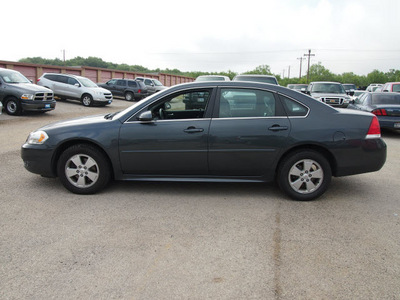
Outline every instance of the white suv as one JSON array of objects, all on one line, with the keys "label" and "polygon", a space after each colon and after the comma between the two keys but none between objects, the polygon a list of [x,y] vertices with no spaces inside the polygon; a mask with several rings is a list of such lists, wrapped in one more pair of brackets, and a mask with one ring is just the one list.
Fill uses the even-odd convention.
[{"label": "white suv", "polygon": [[46,87],[50,89],[54,92],[54,95],[62,99],[72,99],[81,101],[84,106],[92,106],[96,104],[105,106],[111,103],[113,99],[112,93],[108,90],[97,86],[94,82],[87,78],[80,76],[67,74],[49,73],[44,73],[37,81],[38,85]]}]

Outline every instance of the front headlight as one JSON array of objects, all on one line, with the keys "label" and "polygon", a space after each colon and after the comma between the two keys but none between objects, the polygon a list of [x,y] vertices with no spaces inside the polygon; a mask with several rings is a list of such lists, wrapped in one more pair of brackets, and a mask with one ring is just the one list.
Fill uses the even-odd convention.
[{"label": "front headlight", "polygon": [[21,97],[21,99],[28,100],[33,100],[34,99],[34,95],[32,94],[23,94]]},{"label": "front headlight", "polygon": [[44,144],[47,139],[49,138],[46,132],[44,131],[34,131],[36,132],[31,132],[27,140],[27,143],[30,144]]}]

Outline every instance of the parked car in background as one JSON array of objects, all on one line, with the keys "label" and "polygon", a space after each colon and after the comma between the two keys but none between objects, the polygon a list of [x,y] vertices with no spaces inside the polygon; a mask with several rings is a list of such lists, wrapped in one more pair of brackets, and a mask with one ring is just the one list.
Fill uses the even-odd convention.
[{"label": "parked car in background", "polygon": [[383,84],[370,84],[366,89],[367,92],[373,92],[379,87],[383,86]]},{"label": "parked car in background", "polygon": [[351,100],[349,95],[346,94],[346,92],[341,84],[337,82],[324,82],[311,82],[308,87],[306,93],[315,99],[335,107],[340,107],[344,108],[348,106]]},{"label": "parked car in background", "polygon": [[136,77],[135,80],[143,82],[147,88],[149,95],[150,95],[163,90],[167,88],[158,80],[157,79],[141,77]]},{"label": "parked car in background", "polygon": [[94,82],[87,78],[75,75],[54,73],[44,73],[37,81],[38,85],[46,87],[50,89],[54,92],[54,95],[62,99],[80,100],[84,106],[102,105],[104,106],[112,103],[112,93],[105,89],[97,86]]},{"label": "parked car in background", "polygon": [[301,92],[306,93],[308,85],[309,84],[291,84],[287,86],[288,88]]},{"label": "parked car in background", "polygon": [[354,93],[354,92],[357,88],[355,84],[342,84],[342,85],[345,90],[347,94],[353,96],[350,94]]},{"label": "parked car in background", "polygon": [[0,68],[0,101],[4,107],[7,114],[12,115],[19,115],[24,111],[48,112],[55,109],[56,103],[53,96],[53,91],[47,88],[41,87],[34,84],[18,71],[8,69]]},{"label": "parked car in background", "polygon": [[249,75],[246,74],[242,75],[238,75],[233,78],[233,81],[249,81],[265,83],[273,84],[278,85],[278,82],[275,76],[271,75],[257,75],[253,74]]},{"label": "parked car in background", "polygon": [[[96,193],[105,187],[111,179],[122,180],[155,181],[262,182],[277,181],[281,189],[292,198],[299,200],[310,200],[320,196],[327,190],[332,176],[352,175],[380,170],[386,159],[386,145],[381,138],[378,120],[373,114],[348,110],[339,110],[314,100],[306,95],[275,85],[250,82],[221,82],[200,82],[176,85],[139,102],[124,111],[59,122],[54,125],[47,125],[31,133],[22,148],[21,156],[28,171],[50,177],[58,176],[65,187],[73,193],[84,194]],[[187,109],[185,102],[190,96],[203,97],[202,105]]]},{"label": "parked car in background", "polygon": [[149,95],[147,87],[145,86],[143,82],[130,79],[121,79],[115,78],[117,79],[112,79],[105,83],[99,85],[99,86],[108,90],[115,96],[124,97],[126,101],[141,100]]},{"label": "parked car in background", "polygon": [[378,117],[379,123],[382,128],[386,128],[400,130],[400,94],[391,92],[367,92],[358,99],[352,101],[348,108],[353,109],[374,113]]},{"label": "parked car in background", "polygon": [[387,84],[386,82],[382,88],[382,91],[385,92],[400,92],[400,82],[388,82]]},{"label": "parked car in background", "polygon": [[226,76],[218,75],[200,75],[202,76],[198,76],[195,80],[196,82],[211,81],[230,81],[230,78]]},{"label": "parked car in background", "polygon": [[366,93],[366,91],[364,90],[355,90],[353,95],[349,97],[352,99],[350,100],[355,100],[359,98],[362,94]]}]

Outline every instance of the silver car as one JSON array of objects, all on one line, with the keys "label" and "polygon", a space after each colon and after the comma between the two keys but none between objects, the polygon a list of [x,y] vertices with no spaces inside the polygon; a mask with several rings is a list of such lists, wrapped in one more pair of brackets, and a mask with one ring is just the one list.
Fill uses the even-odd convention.
[{"label": "silver car", "polygon": [[62,99],[72,99],[81,101],[84,106],[102,105],[103,106],[110,104],[113,99],[112,93],[110,91],[98,86],[92,81],[85,77],[67,74],[49,73],[45,73],[38,79],[37,84],[51,89],[54,93],[54,95]]}]

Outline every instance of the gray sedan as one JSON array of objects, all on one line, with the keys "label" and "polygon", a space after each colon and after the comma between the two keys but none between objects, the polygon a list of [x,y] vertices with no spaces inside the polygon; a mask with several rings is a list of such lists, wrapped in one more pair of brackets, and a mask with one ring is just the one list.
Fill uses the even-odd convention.
[{"label": "gray sedan", "polygon": [[268,182],[276,180],[283,191],[292,198],[299,200],[310,200],[320,196],[327,190],[332,176],[343,176],[375,171],[382,167],[386,159],[386,145],[380,137],[380,129],[377,117],[369,113],[337,109],[315,100],[310,97],[280,86],[251,82],[202,82],[178,85],[158,93],[120,112],[65,121],[43,127],[31,133],[22,149],[22,159],[27,170],[45,176],[58,177],[67,189],[74,193],[89,194],[98,192],[112,180],[247,182]]}]

